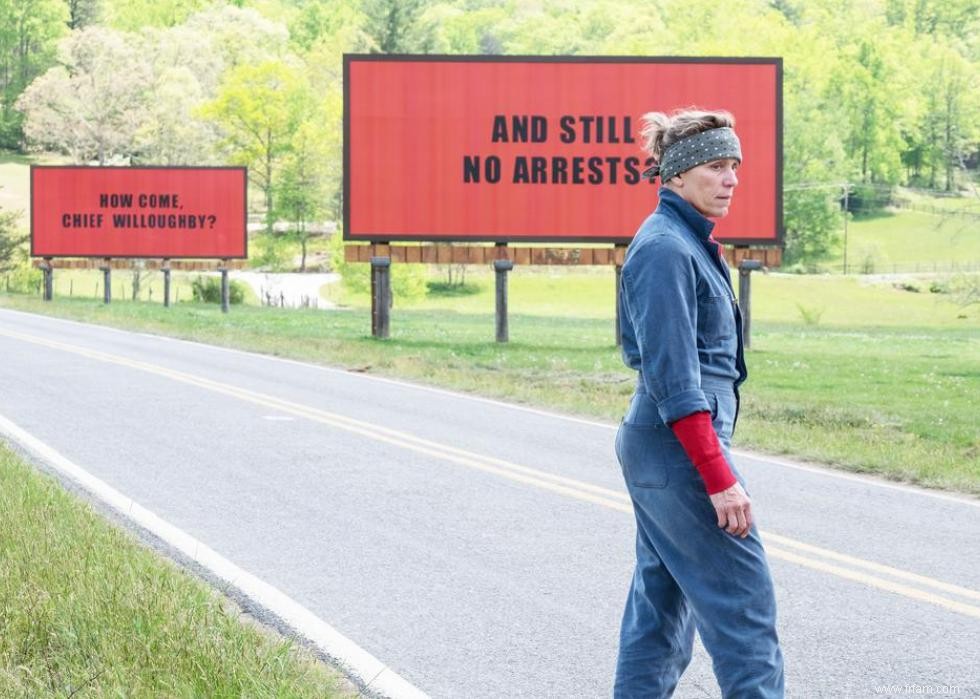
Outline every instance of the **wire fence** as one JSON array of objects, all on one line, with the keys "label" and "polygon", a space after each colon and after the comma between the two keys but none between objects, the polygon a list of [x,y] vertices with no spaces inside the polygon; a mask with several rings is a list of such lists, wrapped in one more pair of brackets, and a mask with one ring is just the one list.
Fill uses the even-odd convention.
[{"label": "wire fence", "polygon": [[926,274],[947,275],[980,273],[980,261],[956,261],[908,262],[884,263],[869,259],[864,260],[858,259],[853,262],[849,261],[845,270],[842,262],[832,263],[819,263],[812,271],[817,272],[842,273],[864,275],[897,274]]}]

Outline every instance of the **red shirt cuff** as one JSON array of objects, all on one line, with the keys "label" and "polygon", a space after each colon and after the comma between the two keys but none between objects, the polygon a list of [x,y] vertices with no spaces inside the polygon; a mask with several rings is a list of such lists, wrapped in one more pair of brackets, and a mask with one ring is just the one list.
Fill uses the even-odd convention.
[{"label": "red shirt cuff", "polygon": [[701,476],[709,495],[725,490],[735,484],[737,480],[723,454],[717,434],[712,424],[710,414],[702,411],[684,417],[670,424],[671,429],[684,448],[685,452]]}]

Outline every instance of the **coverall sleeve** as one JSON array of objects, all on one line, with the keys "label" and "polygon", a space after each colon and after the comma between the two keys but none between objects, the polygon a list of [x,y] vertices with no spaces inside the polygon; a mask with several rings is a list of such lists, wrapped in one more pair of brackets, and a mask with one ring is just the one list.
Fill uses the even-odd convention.
[{"label": "coverall sleeve", "polygon": [[634,251],[622,270],[624,305],[634,332],[641,360],[642,377],[646,390],[657,402],[661,418],[667,424],[698,411],[710,411],[709,405],[700,386],[700,367],[697,345],[697,302],[696,277],[691,256],[679,243],[666,236],[649,239]]}]

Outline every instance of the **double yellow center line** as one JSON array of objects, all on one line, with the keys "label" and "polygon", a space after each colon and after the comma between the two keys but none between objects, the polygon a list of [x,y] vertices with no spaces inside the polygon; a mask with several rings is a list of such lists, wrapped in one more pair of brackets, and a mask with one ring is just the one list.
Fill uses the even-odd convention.
[{"label": "double yellow center line", "polygon": [[[411,434],[214,380],[105,352],[0,328],[1,336],[148,373],[356,434],[369,439],[484,472],[571,498],[629,514],[633,513],[631,502],[626,493],[428,440]],[[980,592],[767,532],[761,532],[768,556],[934,605],[975,618],[980,618],[980,607],[967,603],[963,599],[980,600]]]}]

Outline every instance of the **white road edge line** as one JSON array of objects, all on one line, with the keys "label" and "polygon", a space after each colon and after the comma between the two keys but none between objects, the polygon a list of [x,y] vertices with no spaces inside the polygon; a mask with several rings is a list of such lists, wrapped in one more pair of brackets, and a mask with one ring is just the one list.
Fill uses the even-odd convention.
[{"label": "white road edge line", "polygon": [[42,460],[52,468],[79,485],[123,516],[162,540],[281,619],[300,634],[308,639],[321,651],[334,660],[351,676],[357,679],[370,691],[392,699],[428,699],[428,695],[410,683],[363,649],[281,591],[242,569],[182,530],[164,520],[74,463],[52,448],[0,414],[0,432]]},{"label": "white road edge line", "polygon": [[[299,366],[320,371],[396,385],[417,390],[459,398],[588,426],[614,430],[619,429],[617,424],[591,420],[437,387],[386,377],[249,351],[163,335],[127,330],[110,326],[84,322],[9,309],[0,309],[3,312],[28,316],[33,319],[50,320],[118,333],[187,344],[206,349]],[[775,465],[802,471],[821,476],[846,480],[863,484],[980,508],[980,500],[938,492],[915,486],[886,482],[875,476],[855,474],[835,470],[830,467],[797,463],[769,455],[732,448],[733,454]]]}]

